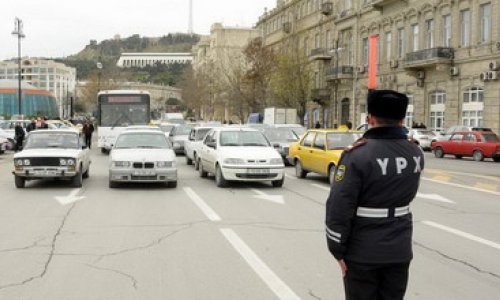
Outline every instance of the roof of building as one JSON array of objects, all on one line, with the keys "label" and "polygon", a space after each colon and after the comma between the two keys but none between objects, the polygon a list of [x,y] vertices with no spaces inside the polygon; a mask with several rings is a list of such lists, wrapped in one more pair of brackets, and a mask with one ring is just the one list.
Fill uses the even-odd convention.
[{"label": "roof of building", "polygon": [[[0,79],[0,89],[18,89],[18,80],[14,79]],[[26,82],[23,82],[23,80],[21,86],[23,90],[38,90],[40,89]]]}]

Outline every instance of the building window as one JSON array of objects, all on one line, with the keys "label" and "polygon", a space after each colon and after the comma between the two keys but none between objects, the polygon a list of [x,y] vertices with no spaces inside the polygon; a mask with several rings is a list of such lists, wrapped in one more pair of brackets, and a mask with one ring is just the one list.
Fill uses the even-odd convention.
[{"label": "building window", "polygon": [[326,32],[325,37],[326,45],[325,43],[325,47],[328,51],[332,46],[331,45],[331,31],[329,30],[327,31]]},{"label": "building window", "polygon": [[470,25],[471,27],[470,20],[470,10],[466,9],[468,10],[462,10],[460,13],[460,44],[462,47],[466,47],[470,45]]},{"label": "building window", "polygon": [[392,56],[392,33],[390,32],[386,32],[385,36],[386,60],[389,61],[391,60]]},{"label": "building window", "polygon": [[443,130],[444,128],[444,111],[431,111],[430,114],[430,127],[434,130]]},{"label": "building window", "polygon": [[485,43],[490,41],[491,39],[491,5],[489,2],[488,4],[484,4],[480,6],[481,32],[480,36],[481,38],[481,43]]},{"label": "building window", "polygon": [[429,49],[434,47],[434,20],[432,19],[426,21],[426,43],[425,45],[426,49]]},{"label": "building window", "polygon": [[435,130],[444,130],[444,121],[446,96],[446,92],[434,92],[430,94],[430,127]]},{"label": "building window", "polygon": [[451,15],[447,15],[443,16],[443,46],[446,47],[451,47],[452,29],[452,22]]},{"label": "building window", "polygon": [[405,38],[404,33],[404,28],[399,28],[398,31],[398,39],[397,50],[398,58],[400,59],[404,58],[405,51],[404,42]]},{"label": "building window", "polygon": [[413,106],[414,100],[414,96],[410,94],[407,94],[408,100],[409,100],[408,103],[407,111],[405,121],[405,126],[408,128],[412,128],[414,121],[414,104]]},{"label": "building window", "polygon": [[484,95],[484,90],[481,88],[472,88],[464,92],[463,97],[463,102],[466,103],[481,103],[485,100],[483,99]]},{"label": "building window", "polygon": [[353,39],[352,35],[348,35],[347,40],[348,61],[348,65],[352,65],[353,63],[353,43]]},{"label": "building window", "polygon": [[442,92],[435,92],[430,95],[431,99],[431,105],[438,104],[445,104],[446,100],[446,93]]},{"label": "building window", "polygon": [[475,127],[482,127],[483,125],[483,111],[481,110],[467,110],[462,112],[462,125],[466,126]]},{"label": "building window", "polygon": [[366,66],[368,65],[369,55],[368,38],[363,38],[362,41],[362,61],[364,66]]},{"label": "building window", "polygon": [[418,24],[414,24],[416,25],[412,25],[412,51],[418,51],[419,49],[419,28]]},{"label": "building window", "polygon": [[320,36],[321,35],[317,34],[315,36],[315,48],[317,49],[321,47],[321,41]]}]

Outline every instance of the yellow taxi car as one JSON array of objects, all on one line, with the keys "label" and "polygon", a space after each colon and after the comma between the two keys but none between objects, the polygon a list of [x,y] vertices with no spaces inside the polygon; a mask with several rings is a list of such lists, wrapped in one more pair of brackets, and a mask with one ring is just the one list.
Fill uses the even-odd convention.
[{"label": "yellow taxi car", "polygon": [[327,176],[330,183],[332,183],[334,178],[334,174],[342,153],[346,148],[362,136],[362,131],[353,131],[338,129],[311,129],[304,134],[299,141],[291,145],[289,149],[289,155],[288,159],[291,164],[295,165],[295,170],[297,178],[305,178],[308,173],[312,172]]}]

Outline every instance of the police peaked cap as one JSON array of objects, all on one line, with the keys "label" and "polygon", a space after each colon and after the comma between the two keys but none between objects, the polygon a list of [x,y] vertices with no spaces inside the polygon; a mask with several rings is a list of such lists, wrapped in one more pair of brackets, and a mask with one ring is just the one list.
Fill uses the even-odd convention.
[{"label": "police peaked cap", "polygon": [[407,96],[398,92],[390,90],[370,90],[368,94],[367,103],[368,109],[368,113],[374,116],[390,119],[399,120],[405,118],[409,100]]}]

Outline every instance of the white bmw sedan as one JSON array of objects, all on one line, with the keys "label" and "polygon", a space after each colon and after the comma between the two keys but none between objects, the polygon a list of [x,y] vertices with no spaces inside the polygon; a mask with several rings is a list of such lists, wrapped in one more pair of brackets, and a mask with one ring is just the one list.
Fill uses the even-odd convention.
[{"label": "white bmw sedan", "polygon": [[284,182],[284,163],[279,153],[273,148],[265,137],[260,131],[250,128],[224,127],[226,128],[215,128],[208,133],[205,138],[198,157],[199,173],[201,177],[206,177],[209,172],[215,174],[215,179],[217,187],[223,187],[227,186],[229,181],[270,181],[274,187],[281,187]]},{"label": "white bmw sedan", "polygon": [[163,183],[169,187],[175,188],[177,185],[177,177],[176,156],[169,142],[162,131],[144,130],[129,130],[121,133],[118,137],[113,147],[110,155],[109,174],[109,188],[115,188],[119,183],[132,182]]}]

